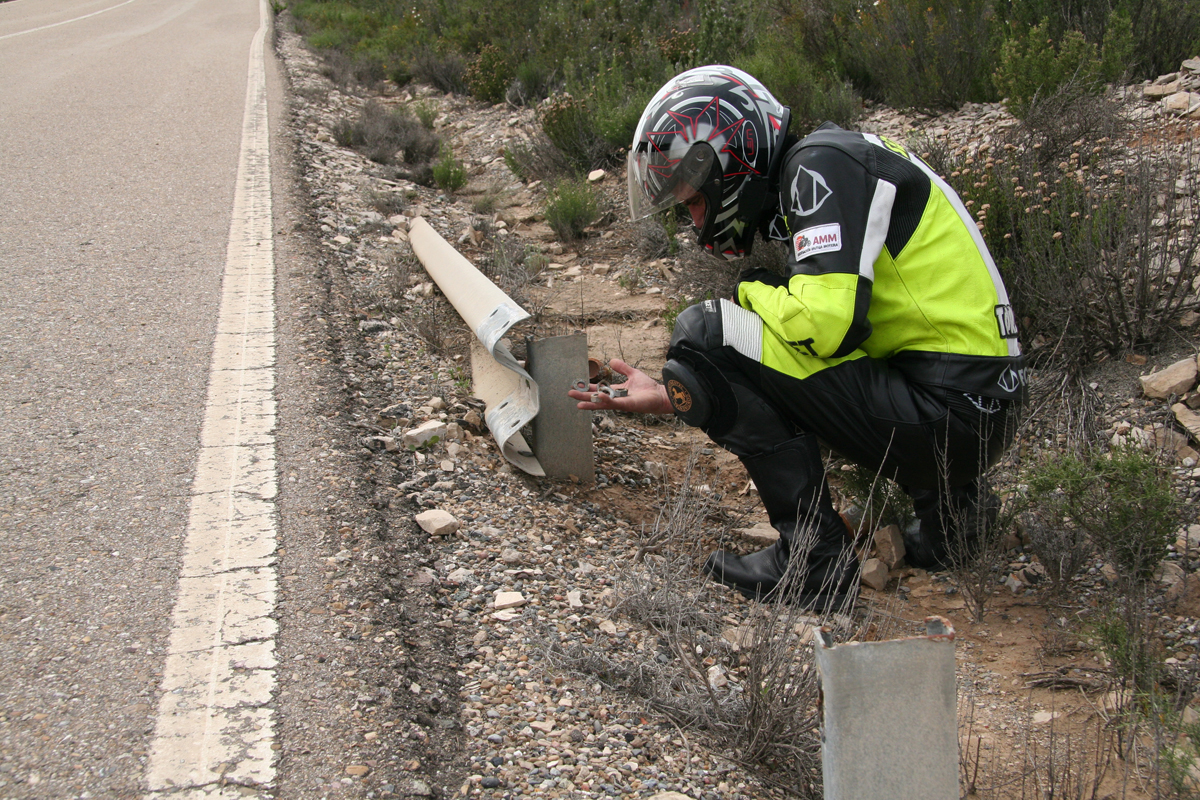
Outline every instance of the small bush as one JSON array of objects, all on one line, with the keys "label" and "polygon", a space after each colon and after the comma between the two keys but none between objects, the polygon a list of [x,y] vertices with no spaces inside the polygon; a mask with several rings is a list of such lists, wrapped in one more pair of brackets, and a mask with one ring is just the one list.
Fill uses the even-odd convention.
[{"label": "small bush", "polygon": [[1077,455],[1068,453],[1055,456],[1034,468],[1028,478],[1030,497],[1035,511],[1044,524],[1058,526],[1068,524],[1084,530],[1098,551],[1115,566],[1121,576],[1135,583],[1147,581],[1174,539],[1180,516],[1179,502],[1173,491],[1169,471],[1151,455],[1134,448],[1122,448],[1106,454],[1093,450]]},{"label": "small bush", "polygon": [[1131,25],[1126,18],[1115,14],[1107,27],[1103,43],[1099,48],[1087,41],[1079,31],[1066,31],[1057,45],[1048,32],[1049,24],[1045,21],[1007,40],[1001,50],[999,66],[994,77],[996,87],[1006,99],[1006,106],[1018,118],[1025,117],[1034,98],[1052,93],[1065,83],[1070,82],[1075,91],[1099,91],[1104,83],[1120,78],[1131,58],[1133,45]]},{"label": "small bush", "polygon": [[880,475],[876,471],[852,464],[852,468],[839,473],[842,483],[840,493],[843,497],[852,498],[861,509],[869,532],[889,524],[895,524],[903,530],[913,518],[913,506],[911,498],[894,482]]},{"label": "small bush", "polygon": [[514,68],[509,58],[498,47],[489,44],[484,46],[477,57],[467,69],[464,77],[473,97],[484,102],[495,104],[504,101],[507,89],[514,76]]},{"label": "small bush", "polygon": [[541,111],[540,120],[545,136],[563,155],[574,171],[582,174],[604,163],[615,149],[597,132],[596,121],[585,103],[568,95],[560,95],[549,101]]},{"label": "small bush", "polygon": [[573,168],[566,155],[543,134],[538,132],[528,143],[519,143],[506,148],[503,154],[506,165],[518,177],[526,182],[539,181],[551,182],[573,174]]},{"label": "small bush", "polygon": [[823,121],[831,121],[842,127],[851,128],[861,114],[862,101],[848,82],[813,63],[804,52],[790,43],[791,33],[785,29],[770,31],[759,43],[755,55],[736,64],[760,80],[782,103],[790,108],[792,117],[791,131],[802,137]]},{"label": "small bush", "polygon": [[348,92],[358,86],[372,87],[386,76],[386,69],[378,61],[360,56],[354,56],[338,50],[325,50],[323,54],[322,74],[341,90]]},{"label": "small bush", "polygon": [[444,93],[464,93],[468,90],[465,78],[466,64],[462,56],[455,52],[440,53],[432,49],[424,49],[416,54],[412,61],[412,74],[415,79],[433,86]]},{"label": "small bush", "polygon": [[568,179],[557,184],[549,193],[546,202],[546,222],[562,240],[569,241],[582,238],[585,230],[598,217],[599,205],[595,192],[586,182]]},{"label": "small bush", "polygon": [[487,216],[494,214],[500,204],[500,192],[493,188],[488,190],[474,198],[471,203],[472,209],[476,214]]},{"label": "small bush", "polygon": [[375,102],[369,102],[361,110],[357,120],[343,119],[336,123],[332,132],[335,139],[341,146],[350,147],[361,152],[373,161],[384,164],[395,164],[397,154],[401,154],[403,162],[418,163],[427,161],[437,153],[439,146],[438,138],[425,128],[405,109],[390,110]]},{"label": "small bush", "polygon": [[427,100],[414,101],[410,106],[412,112],[425,128],[432,131],[435,127],[434,123],[439,113],[439,110],[436,104]]},{"label": "small bush", "polygon": [[432,168],[433,181],[444,191],[454,192],[466,185],[467,181],[467,175],[462,163],[454,158],[451,150],[447,147],[443,151],[441,159]]},{"label": "small bush", "polygon": [[1178,69],[1180,62],[1200,52],[1200,5],[1191,0],[1116,0],[1112,3],[1062,2],[1042,0],[1015,0],[997,7],[1005,13],[1006,24],[1014,30],[1026,30],[1042,23],[1047,23],[1047,37],[1060,42],[1067,31],[1078,31],[1091,43],[1104,41],[1114,11],[1131,21],[1132,53],[1122,68],[1130,68],[1134,79],[1152,78]]},{"label": "small bush", "polygon": [[479,257],[479,267],[482,272],[517,303],[523,307],[527,306],[531,282],[545,266],[546,261],[512,236],[505,238],[494,238],[491,250]]},{"label": "small bush", "polygon": [[552,78],[537,65],[529,62],[523,62],[516,67],[513,79],[505,93],[505,100],[515,106],[529,106],[537,103],[549,95],[553,82]]},{"label": "small bush", "polygon": [[643,259],[650,260],[675,255],[679,250],[679,242],[676,236],[679,231],[679,221],[674,209],[669,209],[638,221],[635,228],[636,236],[636,251]]},{"label": "small bush", "polygon": [[385,217],[402,214],[407,206],[407,202],[402,192],[390,190],[369,190],[366,199],[371,208]]}]

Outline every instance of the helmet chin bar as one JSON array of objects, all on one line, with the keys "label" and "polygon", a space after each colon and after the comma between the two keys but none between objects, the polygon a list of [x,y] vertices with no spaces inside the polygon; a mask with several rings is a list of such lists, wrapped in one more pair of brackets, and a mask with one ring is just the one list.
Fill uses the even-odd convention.
[{"label": "helmet chin bar", "polygon": [[768,183],[766,176],[746,178],[740,191],[738,213],[725,230],[730,234],[718,242],[713,231],[717,211],[713,208],[709,194],[705,194],[707,205],[704,231],[697,229],[698,243],[708,252],[715,256],[729,260],[736,260],[750,255],[767,195]]}]

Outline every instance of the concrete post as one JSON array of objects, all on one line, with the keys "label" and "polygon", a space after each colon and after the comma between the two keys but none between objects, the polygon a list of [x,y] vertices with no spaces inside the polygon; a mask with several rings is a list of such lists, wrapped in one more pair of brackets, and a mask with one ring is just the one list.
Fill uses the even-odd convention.
[{"label": "concrete post", "polygon": [[822,721],[822,753],[825,800],[955,800],[959,799],[955,675],[954,630],[944,618],[926,617],[927,635],[881,642],[851,642],[835,645],[828,628],[822,628],[816,642],[816,658],[823,694]]}]

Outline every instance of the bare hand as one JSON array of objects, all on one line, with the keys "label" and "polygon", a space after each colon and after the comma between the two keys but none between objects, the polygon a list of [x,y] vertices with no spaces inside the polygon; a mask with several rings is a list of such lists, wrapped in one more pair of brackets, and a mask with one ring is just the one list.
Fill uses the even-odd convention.
[{"label": "bare hand", "polygon": [[612,370],[624,376],[627,380],[621,384],[614,384],[613,388],[624,388],[628,394],[624,397],[615,398],[599,392],[597,384],[589,384],[589,391],[583,391],[572,389],[567,392],[569,396],[579,401],[576,406],[582,410],[595,410],[608,409],[636,413],[647,413],[662,414],[673,413],[665,387],[649,376],[619,359],[614,358],[608,363]]}]

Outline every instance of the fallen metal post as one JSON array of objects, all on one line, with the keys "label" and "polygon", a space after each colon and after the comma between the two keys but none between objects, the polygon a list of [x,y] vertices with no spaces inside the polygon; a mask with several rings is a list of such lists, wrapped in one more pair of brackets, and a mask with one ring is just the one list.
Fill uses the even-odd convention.
[{"label": "fallen metal post", "polygon": [[879,642],[850,642],[834,645],[831,630],[822,627],[817,638],[816,659],[822,686],[822,756],[825,800],[955,800],[959,799],[956,706],[954,631],[946,619],[931,616],[925,620],[927,635]]},{"label": "fallen metal post", "polygon": [[414,252],[447,299],[474,333],[480,347],[472,347],[472,367],[476,393],[487,403],[485,419],[505,458],[523,470],[534,475],[544,475],[544,471],[522,437],[521,429],[537,415],[539,408],[538,386],[511,353],[501,337],[514,325],[530,315],[479,271],[423,219],[418,217],[410,223],[409,234]]}]

